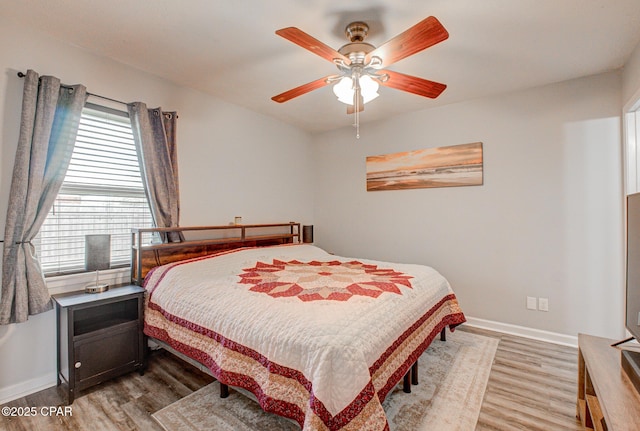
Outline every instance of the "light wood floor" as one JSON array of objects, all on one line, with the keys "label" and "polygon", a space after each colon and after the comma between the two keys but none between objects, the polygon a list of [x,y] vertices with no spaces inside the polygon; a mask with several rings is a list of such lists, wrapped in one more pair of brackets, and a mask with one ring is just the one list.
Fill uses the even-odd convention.
[{"label": "light wood floor", "polygon": [[577,374],[577,349],[473,328],[463,328],[467,331],[499,338],[500,340],[485,393],[476,431],[544,430],[548,431],[583,430],[580,423],[576,418]]},{"label": "light wood floor", "polygon": [[[468,327],[458,329],[500,339],[476,429],[477,431],[500,430],[560,431],[582,429],[575,417],[575,405],[577,385],[577,349],[522,338]],[[149,367],[143,376],[133,373],[81,392],[72,407],[72,416],[44,417],[41,413],[41,407],[64,405],[64,396],[59,388],[51,388],[11,402],[4,406],[37,407],[38,414],[34,417],[8,418],[0,415],[0,430],[14,431],[65,430],[81,431],[126,430],[162,431],[150,415],[155,412],[211,382],[211,377],[167,353],[160,351],[152,354],[149,360]]]}]

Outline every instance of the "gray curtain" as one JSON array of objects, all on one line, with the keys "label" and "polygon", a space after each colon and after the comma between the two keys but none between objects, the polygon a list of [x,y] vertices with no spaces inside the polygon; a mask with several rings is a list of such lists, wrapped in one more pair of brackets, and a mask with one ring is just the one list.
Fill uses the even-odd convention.
[{"label": "gray curtain", "polygon": [[82,109],[86,100],[86,88],[80,85],[64,87],[57,78],[46,76],[40,77],[30,69],[25,76],[20,129],[6,220],[3,252],[2,285],[0,300],[0,324],[23,322],[31,315],[40,313],[52,308],[52,302],[31,240],[36,236],[56,197],[64,179],[74,147]]},{"label": "gray curtain", "polygon": [[[177,112],[163,112],[160,108],[148,109],[144,103],[136,102],[128,105],[130,118],[144,185],[156,227],[179,227],[179,193],[176,136]],[[171,242],[178,242],[183,240],[182,234],[178,232],[171,232],[164,240]]]}]

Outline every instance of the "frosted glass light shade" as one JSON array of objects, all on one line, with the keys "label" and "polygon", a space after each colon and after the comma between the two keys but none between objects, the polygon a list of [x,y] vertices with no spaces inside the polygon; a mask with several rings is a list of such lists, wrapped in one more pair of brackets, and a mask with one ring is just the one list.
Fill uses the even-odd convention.
[{"label": "frosted glass light shade", "polygon": [[359,81],[362,95],[363,96],[363,100],[365,104],[379,96],[378,91],[379,86],[378,82],[369,76],[365,75],[360,77]]},{"label": "frosted glass light shade", "polygon": [[348,77],[344,77],[334,85],[333,90],[334,93],[340,102],[350,105],[352,105],[354,96],[353,80]]},{"label": "frosted glass light shade", "polygon": [[[333,90],[339,101],[348,105],[353,105],[355,91],[353,87],[353,80],[349,77],[343,77],[338,83],[334,85]],[[374,99],[379,96],[378,90],[379,86],[377,81],[366,75],[359,77],[360,88],[364,103],[366,103]]]}]

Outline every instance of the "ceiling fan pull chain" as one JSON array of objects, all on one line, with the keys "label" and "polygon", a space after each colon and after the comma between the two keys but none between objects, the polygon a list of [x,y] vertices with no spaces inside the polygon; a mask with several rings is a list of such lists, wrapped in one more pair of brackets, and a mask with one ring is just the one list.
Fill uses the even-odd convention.
[{"label": "ceiling fan pull chain", "polygon": [[358,139],[361,137],[359,132],[360,128],[359,122],[360,110],[360,101],[361,89],[359,79],[360,81],[360,74],[358,70],[354,70],[353,74],[354,96],[355,117],[356,137]]}]

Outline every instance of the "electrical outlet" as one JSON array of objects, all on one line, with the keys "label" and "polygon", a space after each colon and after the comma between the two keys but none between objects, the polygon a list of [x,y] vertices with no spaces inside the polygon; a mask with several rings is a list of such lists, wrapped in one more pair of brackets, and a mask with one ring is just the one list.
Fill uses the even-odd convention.
[{"label": "electrical outlet", "polygon": [[538,309],[541,311],[549,312],[549,307],[548,298],[539,298],[538,301]]},{"label": "electrical outlet", "polygon": [[527,304],[526,302],[527,309],[532,310],[537,310],[537,302],[535,297],[533,297],[527,296]]}]

